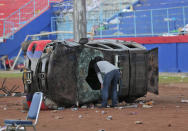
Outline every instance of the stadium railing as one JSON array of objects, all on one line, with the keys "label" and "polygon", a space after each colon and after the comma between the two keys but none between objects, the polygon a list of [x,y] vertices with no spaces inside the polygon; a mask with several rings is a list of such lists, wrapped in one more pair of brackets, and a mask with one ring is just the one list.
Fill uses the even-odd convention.
[{"label": "stadium railing", "polygon": [[[96,14],[87,13],[91,16],[87,19],[87,27],[88,27],[87,31],[90,32],[94,31],[95,33],[95,37],[101,37],[99,38],[110,37],[133,37],[154,36],[171,36],[179,34],[182,28],[187,24],[188,24],[188,6],[183,7],[163,8],[162,9],[140,10],[124,12],[122,11],[116,13],[113,17],[107,18],[107,16],[112,16],[109,14],[115,13],[108,11],[103,11],[103,7],[97,12],[91,12]],[[56,27],[52,25],[53,31],[55,27],[57,29],[55,30],[60,30],[69,29],[69,31],[72,31],[72,26],[73,22],[69,20],[64,20],[61,18],[52,18],[52,23],[56,23]],[[111,21],[114,20],[114,23]],[[90,17],[92,16],[96,16],[94,17]]]},{"label": "stadium railing", "polygon": [[63,0],[30,0],[30,1],[20,8],[14,12],[4,19],[0,21],[0,25],[1,23],[3,26],[3,31],[0,32],[0,37],[7,38],[13,38],[13,34],[16,32],[25,25],[34,19],[34,18],[38,16],[46,10],[48,9],[50,1],[51,2],[59,2]]}]

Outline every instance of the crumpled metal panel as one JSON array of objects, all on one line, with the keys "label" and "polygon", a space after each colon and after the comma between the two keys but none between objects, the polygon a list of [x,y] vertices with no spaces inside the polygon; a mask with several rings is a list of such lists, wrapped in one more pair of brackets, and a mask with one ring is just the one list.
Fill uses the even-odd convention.
[{"label": "crumpled metal panel", "polygon": [[147,77],[148,82],[147,89],[148,91],[153,93],[155,94],[159,94],[158,87],[159,76],[158,69],[158,48],[155,48],[153,49],[149,51],[148,50],[147,66],[148,64],[147,69],[148,72]]},{"label": "crumpled metal panel", "polygon": [[103,55],[101,51],[93,49],[87,48],[83,48],[83,49],[79,55],[78,54],[77,61],[78,63],[76,69],[77,84],[78,90],[78,97],[80,104],[92,102],[97,101],[100,99],[101,93],[100,95],[100,90],[92,90],[92,89],[88,84],[86,80],[86,78],[88,74],[88,69],[90,61],[96,57],[96,56],[100,56],[103,57]]},{"label": "crumpled metal panel", "polygon": [[47,74],[48,93],[46,95],[55,102],[59,105],[64,106],[71,106],[75,104],[76,103],[77,89],[77,82],[76,75],[75,73],[77,64],[76,61],[76,48],[68,48],[61,44],[57,44],[59,45],[56,45],[55,49],[52,53],[50,57],[49,63],[47,71],[48,71]]},{"label": "crumpled metal panel", "polygon": [[30,85],[25,84],[25,86],[29,86],[30,90],[26,93],[33,93],[37,91],[42,91],[46,97],[53,101],[59,106],[64,106],[69,107],[77,104],[77,103],[81,104],[91,103],[97,101],[98,103],[101,98],[100,85],[95,71],[92,67],[94,63],[92,60],[97,56],[101,56],[102,57],[113,64],[117,64],[120,69],[121,75],[121,80],[119,88],[119,92],[118,96],[120,101],[131,99],[135,99],[143,96],[149,91],[158,94],[158,54],[157,49],[152,50],[148,51],[144,48],[134,44],[130,42],[126,43],[120,41],[110,40],[99,40],[90,42],[86,45],[80,45],[74,42],[53,42],[49,45],[53,47],[52,53],[44,54],[47,52],[44,52],[40,59],[31,59],[26,61],[26,67],[33,72],[32,81]]},{"label": "crumpled metal panel", "polygon": [[131,51],[130,54],[130,75],[129,77],[130,81],[130,85],[129,96],[137,98],[140,97],[144,96],[147,92],[147,55],[146,50],[138,51],[134,50],[136,51]]}]

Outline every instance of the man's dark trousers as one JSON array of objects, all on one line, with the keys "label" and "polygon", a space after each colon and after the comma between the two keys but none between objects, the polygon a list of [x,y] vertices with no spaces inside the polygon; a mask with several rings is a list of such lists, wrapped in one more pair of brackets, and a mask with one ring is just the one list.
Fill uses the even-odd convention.
[{"label": "man's dark trousers", "polygon": [[115,106],[113,107],[117,106],[118,102],[117,89],[117,85],[120,78],[120,73],[118,69],[114,70],[104,75],[104,78],[102,92],[102,107],[106,107],[107,105],[107,103],[109,95],[108,92],[109,94],[109,89],[111,85],[112,82],[112,105],[113,106]]}]

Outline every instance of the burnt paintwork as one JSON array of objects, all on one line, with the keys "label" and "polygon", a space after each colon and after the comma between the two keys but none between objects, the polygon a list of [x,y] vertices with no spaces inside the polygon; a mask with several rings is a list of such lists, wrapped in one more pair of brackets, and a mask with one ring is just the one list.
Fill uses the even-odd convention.
[{"label": "burnt paintwork", "polygon": [[[33,93],[37,91],[41,91],[44,92],[45,96],[52,100],[60,106],[72,106],[78,104],[82,104],[94,102],[101,100],[100,88],[100,84],[98,80],[95,72],[93,68],[93,59],[97,56],[102,56],[106,60],[112,63],[117,65],[120,69],[121,75],[121,79],[118,92],[120,101],[126,101],[133,100],[140,97],[144,96],[149,91],[158,94],[158,51],[159,50],[155,49],[148,51],[142,45],[132,42],[127,42],[116,40],[94,40],[84,44],[80,45],[79,43],[73,42],[63,41],[59,42],[55,41],[49,44],[45,47],[51,47],[51,51],[47,53],[45,48],[41,58],[36,60],[27,58],[26,67],[28,71],[31,71],[32,77],[32,83],[28,83],[24,80],[24,85],[28,88],[27,93]],[[27,78],[23,79],[26,80]]]}]

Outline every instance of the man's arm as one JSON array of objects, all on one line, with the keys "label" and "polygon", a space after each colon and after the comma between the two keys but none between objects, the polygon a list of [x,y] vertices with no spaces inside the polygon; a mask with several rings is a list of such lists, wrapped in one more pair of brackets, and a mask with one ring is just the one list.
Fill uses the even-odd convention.
[{"label": "man's arm", "polygon": [[102,76],[100,72],[98,72],[97,75],[98,79],[101,84],[102,85],[103,85],[103,81]]},{"label": "man's arm", "polygon": [[96,73],[99,81],[101,84],[101,89],[103,86],[103,81],[102,76],[100,72],[100,70],[97,65],[96,63],[94,66],[94,68]]}]

